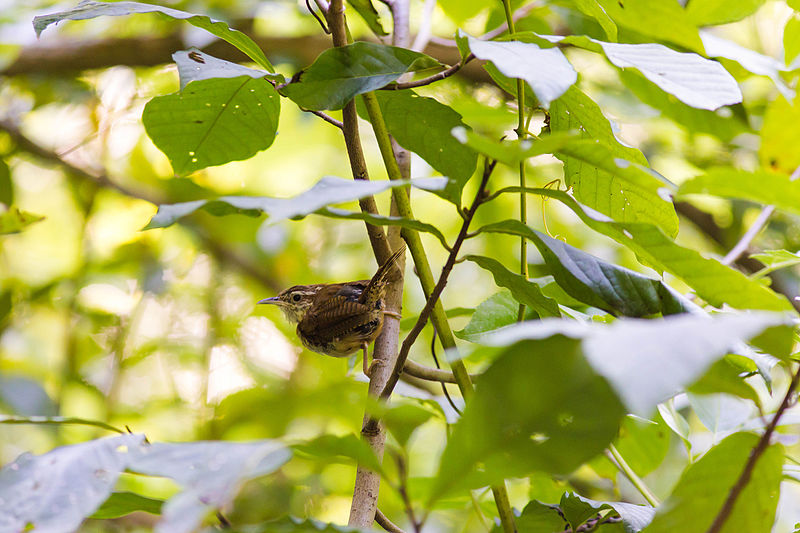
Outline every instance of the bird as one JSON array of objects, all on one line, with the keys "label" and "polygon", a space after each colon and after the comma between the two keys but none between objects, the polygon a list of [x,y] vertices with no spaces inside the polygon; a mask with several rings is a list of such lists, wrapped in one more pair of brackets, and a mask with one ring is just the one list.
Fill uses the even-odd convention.
[{"label": "bird", "polygon": [[346,357],[360,349],[363,353],[363,372],[370,377],[372,368],[367,363],[367,347],[375,340],[382,330],[385,314],[401,319],[400,314],[385,309],[385,293],[393,266],[406,249],[404,245],[392,254],[377,270],[371,279],[329,284],[297,285],[285,289],[275,296],[260,300],[257,304],[270,304],[278,306],[290,323],[297,324],[296,331],[298,337],[306,348],[314,352],[335,357]]}]

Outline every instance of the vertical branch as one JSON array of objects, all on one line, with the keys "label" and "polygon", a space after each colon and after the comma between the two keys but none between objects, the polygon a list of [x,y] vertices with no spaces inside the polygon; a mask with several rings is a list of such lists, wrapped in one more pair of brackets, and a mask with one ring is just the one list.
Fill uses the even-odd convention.
[{"label": "vertical branch", "polygon": [[[525,125],[525,103],[524,80],[516,78],[516,93],[518,108],[518,124],[515,130],[518,139],[524,139],[527,135],[527,131]],[[527,241],[523,236],[520,241],[520,274],[527,278],[528,274],[527,253]],[[506,22],[509,34],[515,33],[513,14],[512,16],[509,0],[503,0],[503,4],[506,18]],[[526,193],[520,192],[520,220],[523,224],[527,224],[527,208]],[[518,170],[519,176],[519,186],[524,190],[526,186],[526,180],[525,161],[520,161]],[[518,321],[524,320],[525,309],[525,305],[520,302],[518,312]]]}]

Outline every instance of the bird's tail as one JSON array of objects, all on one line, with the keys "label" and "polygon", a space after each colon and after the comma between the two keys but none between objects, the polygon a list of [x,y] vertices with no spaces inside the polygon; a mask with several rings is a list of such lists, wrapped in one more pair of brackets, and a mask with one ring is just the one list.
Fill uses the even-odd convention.
[{"label": "bird's tail", "polygon": [[404,254],[406,247],[404,243],[400,248],[391,255],[378,269],[369,282],[366,288],[363,292],[361,296],[362,303],[367,303],[371,301],[376,301],[382,298],[385,287],[389,280],[392,269],[399,258]]}]

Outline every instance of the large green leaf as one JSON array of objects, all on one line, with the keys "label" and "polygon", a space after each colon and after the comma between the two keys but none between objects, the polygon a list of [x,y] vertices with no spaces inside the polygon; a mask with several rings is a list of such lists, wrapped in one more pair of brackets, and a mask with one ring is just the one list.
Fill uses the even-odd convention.
[{"label": "large green leaf", "polygon": [[587,304],[620,315],[632,317],[641,317],[658,313],[665,315],[686,312],[692,304],[658,279],[653,279],[628,269],[601,260],[563,242],[536,231],[530,235],[559,286],[571,296]]},{"label": "large green leaf", "polygon": [[503,291],[492,296],[478,305],[466,326],[461,330],[454,332],[457,337],[465,340],[472,341],[479,339],[486,333],[500,328],[515,323],[518,317],[519,303],[509,292]]},{"label": "large green leaf", "polygon": [[247,35],[231,28],[224,22],[200,15],[190,13],[166,7],[142,3],[127,1],[109,3],[92,1],[83,1],[77,6],[69,10],[35,17],[33,23],[37,36],[51,24],[66,20],[81,20],[94,18],[100,16],[122,16],[131,14],[150,13],[160,13],[177,20],[183,20],[212,34],[228,42],[246,54],[258,64],[269,71],[274,73],[274,68],[261,50]]},{"label": "large green leaf", "polygon": [[[161,228],[171,225],[181,218],[202,208],[216,215],[239,213],[255,216],[265,212],[273,223],[289,218],[302,217],[331,205],[355,200],[382,192],[394,187],[409,185],[404,181],[383,181],[349,180],[325,175],[311,189],[291,198],[232,196],[221,197],[215,200],[199,200],[174,204],[162,204],[145,229]],[[322,213],[340,218],[355,218],[333,210]],[[391,217],[379,217],[374,220],[385,219],[385,223],[389,223]],[[415,229],[423,229],[417,225]]]},{"label": "large green leaf", "polygon": [[457,423],[442,455],[440,466],[430,497],[435,500],[454,488],[483,486],[507,477],[520,477],[534,470],[566,474],[602,451],[614,437],[625,410],[607,382],[593,371],[580,352],[580,342],[558,335],[545,340],[516,342],[505,349],[481,377],[461,419]]},{"label": "large green leaf", "polygon": [[495,282],[498,286],[508,288],[516,301],[534,310],[541,317],[557,317],[561,316],[557,302],[543,294],[538,284],[527,280],[524,276],[512,272],[503,266],[500,262],[488,257],[472,255],[467,255],[465,259],[472,261],[482,268],[492,273]]},{"label": "large green leaf", "polygon": [[742,314],[698,315],[678,315],[656,320],[620,319],[609,325],[546,319],[515,324],[484,336],[481,342],[491,346],[508,346],[523,341],[531,342],[530,350],[539,350],[535,343],[562,336],[581,340],[580,351],[597,373],[607,379],[627,407],[634,413],[646,416],[660,403],[673,396],[700,378],[711,365],[739,343],[753,338],[772,328],[780,328],[782,336],[788,339],[792,337],[791,321],[787,314],[755,312]]},{"label": "large green leaf", "polygon": [[623,421],[618,438],[614,443],[620,454],[634,471],[641,476],[645,476],[660,466],[664,460],[670,448],[670,432],[666,424],[658,417],[653,421],[629,414]]},{"label": "large green leaf", "polygon": [[405,73],[440,66],[436,60],[426,55],[407,49],[365,42],[357,42],[346,46],[329,49],[322,53],[311,66],[297,74],[288,85],[281,88],[281,93],[288,97],[305,109],[317,110],[340,109],[357,95],[377,89],[396,80]]},{"label": "large green leaf", "polygon": [[172,57],[178,69],[180,84],[180,88],[184,89],[189,82],[217,78],[234,78],[242,76],[248,76],[256,79],[265,77],[279,81],[284,81],[282,76],[271,74],[263,70],[246,67],[239,64],[216,58],[193,47],[192,49],[173,53]]},{"label": "large green leaf", "polygon": [[73,531],[109,497],[118,478],[128,464],[131,452],[143,441],[143,436],[126,434],[58,448],[40,456],[35,456],[28,453],[22,454],[13,462],[4,466],[0,472],[0,496],[3,512],[0,516],[0,529],[4,531],[27,531],[31,525],[34,530],[49,531]]},{"label": "large green leaf", "polygon": [[634,31],[644,35],[671,42],[701,53],[703,49],[698,33],[698,29],[677,0],[626,0],[622,3],[618,0],[597,0],[603,9],[618,25]]},{"label": "large green leaf", "polygon": [[[477,153],[454,138],[451,134],[451,130],[456,127],[465,127],[460,114],[433,98],[419,96],[409,90],[401,91],[384,91],[376,92],[376,96],[389,132],[400,145],[417,154],[442,175],[451,179],[451,196],[460,200],[461,190],[474,171],[477,163]],[[367,115],[363,106],[359,104],[358,109],[362,118],[367,119]]]},{"label": "large green leaf", "polygon": [[[758,441],[758,436],[746,433],[737,433],[728,437],[708,452],[685,471],[669,498],[659,507],[652,524],[643,531],[647,533],[703,533],[708,529],[743,469],[748,457]],[[783,445],[775,444],[768,447],[756,464],[749,481],[739,496],[731,514],[722,530],[726,533],[742,532],[755,533],[768,533],[772,529],[779,493],[779,487],[782,475]]]},{"label": "large green leaf", "polygon": [[795,59],[800,55],[800,16],[796,12],[786,23],[783,35],[784,59],[787,64],[792,64]]},{"label": "large green leaf", "polygon": [[[722,264],[715,259],[705,258],[697,251],[677,245],[654,226],[646,224],[624,224],[615,222],[581,205],[564,192],[547,189],[531,189],[537,194],[557,199],[571,209],[587,226],[611,238],[635,252],[639,259],[659,271],[667,271],[681,279],[696,291],[699,296],[712,305],[718,307],[724,303],[743,309],[758,309],[778,311],[790,311],[793,307],[785,298],[740,272]],[[481,227],[478,231],[514,234],[534,239],[532,229],[514,220],[508,220]]]},{"label": "large green leaf", "polygon": [[142,118],[146,131],[157,147],[169,158],[175,172],[182,175],[207,167],[248,158],[271,145],[276,135],[280,108],[279,98],[273,86],[265,80],[243,75],[233,78],[214,78],[191,82],[179,93],[157,97],[151,100],[145,107]]},{"label": "large green leaf", "polygon": [[787,174],[764,170],[760,170],[751,172],[727,167],[712,168],[704,174],[690,179],[681,184],[678,190],[678,195],[697,194],[708,194],[728,198],[736,198],[750,200],[764,204],[770,204],[793,213],[800,214],[800,181],[792,181]]},{"label": "large green leaf", "polygon": [[577,81],[577,74],[559,48],[542,48],[537,44],[518,41],[485,41],[468,36],[469,50],[479,59],[491,61],[507,77],[522,79],[528,83],[543,107],[548,108],[551,102],[557,98]]},{"label": "large green leaf", "polygon": [[379,15],[371,0],[347,0],[347,3],[355,9],[367,24],[372,32],[379,36],[383,36],[388,35],[384,29],[380,21]]},{"label": "large green leaf", "polygon": [[601,27],[610,41],[617,42],[618,31],[617,26],[613,20],[608,14],[600,5],[598,0],[570,0],[570,4],[576,9],[585,15],[595,20]]}]

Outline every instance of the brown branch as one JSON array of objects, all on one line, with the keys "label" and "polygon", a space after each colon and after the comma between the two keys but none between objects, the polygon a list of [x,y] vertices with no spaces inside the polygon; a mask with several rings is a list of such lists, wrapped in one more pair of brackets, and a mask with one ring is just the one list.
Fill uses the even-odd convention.
[{"label": "brown branch", "polygon": [[455,264],[458,253],[466,237],[469,226],[478,208],[483,202],[489,178],[495,166],[495,162],[486,161],[481,182],[471,206],[466,213],[459,233],[453,245],[438,281],[420,314],[414,326],[403,341],[400,351],[390,378],[381,394],[382,398],[387,399],[390,395],[399,378],[411,348],[426,324],[434,307],[446,284],[450,273]]},{"label": "brown branch", "polygon": [[780,419],[789,405],[800,380],[800,366],[792,378],[786,393],[778,409],[757,444],[751,452],[741,474],[730,491],[722,507],[706,533],[719,533],[732,512],[737,500],[749,481],[758,460],[769,447],[771,438]]},{"label": "brown branch", "polygon": [[310,113],[322,119],[332,125],[343,131],[344,127],[343,123],[324,113],[324,112],[306,109],[304,108],[300,108],[302,111]]},{"label": "brown branch", "polygon": [[[11,138],[19,149],[32,155],[43,161],[61,167],[65,172],[82,180],[91,182],[101,187],[114,190],[128,197],[143,200],[158,205],[166,202],[168,198],[163,198],[157,194],[134,189],[111,180],[105,172],[92,173],[69,162],[53,150],[40,145],[22,133],[15,124],[7,120],[0,120],[0,131],[5,131]],[[186,221],[180,221],[181,225],[193,233],[212,254],[220,262],[234,266],[248,276],[277,292],[282,289],[282,284],[267,275],[263,269],[250,261],[232,249],[212,238],[204,228]]]},{"label": "brown branch", "polygon": [[460,70],[464,66],[473,59],[475,59],[474,55],[470,53],[462,62],[456,64],[441,72],[426,78],[409,82],[401,82],[389,84],[381,88],[381,90],[399,90],[419,87],[431,84],[438,81],[448,78]]},{"label": "brown branch", "polygon": [[375,520],[384,530],[390,533],[405,533],[405,531],[403,530],[388,519],[385,514],[380,511],[380,509],[376,509]]}]

